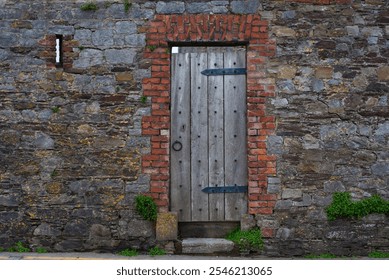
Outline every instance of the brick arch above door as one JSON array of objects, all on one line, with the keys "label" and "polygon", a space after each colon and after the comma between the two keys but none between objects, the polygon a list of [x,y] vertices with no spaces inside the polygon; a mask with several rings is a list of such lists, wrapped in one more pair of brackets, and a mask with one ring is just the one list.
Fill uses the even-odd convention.
[{"label": "brick arch above door", "polygon": [[[265,105],[267,98],[274,97],[275,87],[273,80],[268,77],[266,68],[269,57],[274,56],[275,50],[275,40],[269,39],[268,28],[268,22],[261,19],[259,15],[214,15],[204,14],[200,15],[158,15],[148,24],[146,34],[147,45],[144,52],[144,59],[151,63],[151,77],[143,79],[143,94],[151,99],[151,115],[142,118],[142,135],[150,137],[151,143],[150,154],[144,155],[142,159],[143,173],[150,175],[150,194],[158,206],[160,212],[167,212],[169,208],[169,190],[170,168],[169,158],[170,144],[170,46],[184,44],[188,45],[215,44],[245,44],[247,48],[247,108],[248,186],[248,214],[272,215],[277,198],[277,194],[268,194],[267,189],[268,178],[276,176],[276,156],[268,153],[266,146],[267,137],[274,134],[276,126],[275,117],[267,113]],[[272,230],[262,229],[264,235],[273,236]]]}]

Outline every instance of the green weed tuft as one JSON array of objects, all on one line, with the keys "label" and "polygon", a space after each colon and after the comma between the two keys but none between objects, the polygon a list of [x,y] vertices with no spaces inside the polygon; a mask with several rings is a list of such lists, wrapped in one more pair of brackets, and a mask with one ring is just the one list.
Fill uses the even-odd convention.
[{"label": "green weed tuft", "polygon": [[94,3],[92,2],[88,2],[83,4],[82,4],[80,8],[83,11],[96,11],[98,10],[98,6]]},{"label": "green weed tuft", "polygon": [[149,249],[149,254],[152,256],[157,256],[166,255],[166,254],[165,250],[162,249],[157,246],[154,247]]},{"label": "green weed tuft", "polygon": [[122,256],[124,256],[133,257],[138,255],[138,252],[134,249],[127,249],[120,251],[118,254]]},{"label": "green weed tuft", "polygon": [[138,213],[140,215],[146,220],[151,221],[155,221],[157,218],[157,207],[155,203],[152,198],[144,195],[137,195],[135,199],[135,206]]},{"label": "green weed tuft", "polygon": [[128,13],[130,8],[131,8],[132,4],[129,0],[124,0],[124,8],[126,13]]},{"label": "green weed tuft", "polygon": [[45,248],[39,247],[37,249],[36,247],[36,252],[39,253],[47,253],[48,252]]},{"label": "green weed tuft", "polygon": [[16,243],[13,247],[9,248],[8,252],[17,252],[21,253],[26,252],[31,252],[31,250],[27,247],[25,247],[23,243],[20,241]]},{"label": "green weed tuft", "polygon": [[263,247],[263,243],[264,244],[261,232],[259,228],[256,228],[245,231],[243,231],[238,228],[227,235],[227,239],[232,241],[238,246],[241,251],[248,250],[259,251],[264,248]]},{"label": "green weed tuft", "polygon": [[338,192],[334,194],[332,203],[326,208],[327,218],[332,221],[338,218],[360,218],[367,215],[374,213],[383,214],[389,214],[389,201],[385,201],[384,199],[377,195],[364,199],[355,202],[351,200],[351,194],[347,192]]},{"label": "green weed tuft", "polygon": [[389,260],[389,252],[385,252],[376,251],[369,253],[368,257],[369,256],[371,258],[388,258]]}]

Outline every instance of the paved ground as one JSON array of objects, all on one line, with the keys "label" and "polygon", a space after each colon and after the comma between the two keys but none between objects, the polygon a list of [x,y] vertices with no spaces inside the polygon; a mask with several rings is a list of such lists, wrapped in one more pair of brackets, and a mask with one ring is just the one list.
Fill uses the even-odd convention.
[{"label": "paved ground", "polygon": [[[0,252],[0,261],[3,260],[254,260],[258,259],[263,260],[289,260],[293,259],[298,260],[308,260],[305,258],[272,258],[260,255],[247,257],[211,256],[191,255],[168,255],[160,256],[140,255],[133,257],[128,257],[110,253],[37,253],[27,253],[5,252]],[[333,259],[344,260],[389,260],[389,259],[377,259],[366,257],[346,257],[342,258]]]},{"label": "paved ground", "polygon": [[215,260],[247,259],[269,259],[269,258],[258,256],[247,258],[236,257],[218,256],[200,256],[178,255],[171,255],[157,256],[153,257],[148,255],[141,255],[134,257],[127,257],[114,254],[106,253],[18,253],[2,252],[0,255],[0,260],[130,260],[128,259],[135,260],[206,260],[210,259]]}]

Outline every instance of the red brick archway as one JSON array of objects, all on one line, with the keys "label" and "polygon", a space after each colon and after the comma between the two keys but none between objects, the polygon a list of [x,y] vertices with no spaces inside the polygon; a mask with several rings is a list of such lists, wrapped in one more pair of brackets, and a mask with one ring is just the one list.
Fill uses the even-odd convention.
[{"label": "red brick archway", "polygon": [[[268,22],[261,20],[259,15],[157,15],[147,28],[147,46],[144,53],[144,58],[151,61],[151,77],[143,80],[144,95],[151,98],[151,115],[143,117],[142,124],[142,132],[144,136],[151,136],[151,153],[143,156],[142,162],[143,172],[151,176],[150,193],[159,207],[159,212],[167,212],[169,208],[169,182],[170,166],[169,161],[170,109],[170,44],[213,44],[217,43],[228,44],[242,43],[247,45],[247,123],[248,155],[248,175],[249,183],[248,204],[249,214],[272,214],[277,195],[267,193],[267,177],[276,175],[276,156],[268,154],[266,147],[267,136],[275,133],[275,117],[267,114],[265,106],[267,97],[273,97],[275,88],[273,80],[267,76],[266,66],[268,58],[275,54],[275,41],[268,38]],[[274,232],[270,229],[262,229],[264,236],[273,236]]]}]

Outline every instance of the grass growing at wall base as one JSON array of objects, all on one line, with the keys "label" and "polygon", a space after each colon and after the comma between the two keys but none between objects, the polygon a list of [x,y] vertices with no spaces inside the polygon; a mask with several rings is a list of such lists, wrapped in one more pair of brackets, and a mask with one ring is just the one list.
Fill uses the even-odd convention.
[{"label": "grass growing at wall base", "polygon": [[256,228],[245,231],[243,231],[238,228],[227,235],[227,239],[232,241],[238,246],[241,251],[248,250],[258,251],[262,249],[263,247],[264,242],[263,241],[261,232],[259,228]]},{"label": "grass growing at wall base", "polygon": [[389,201],[384,200],[383,198],[377,195],[358,201],[351,201],[351,194],[347,192],[341,192],[339,193],[334,193],[333,200],[332,202],[326,209],[327,216],[330,221],[332,221],[338,218],[360,218],[367,215],[375,213],[380,214],[389,214]]},{"label": "grass growing at wall base", "polygon": [[138,254],[138,252],[134,249],[127,249],[120,251],[118,254],[122,256],[126,256],[130,257],[137,256]]},{"label": "grass growing at wall base", "polygon": [[371,258],[385,258],[389,259],[389,252],[385,252],[376,251],[369,253],[368,257],[369,256]]}]

